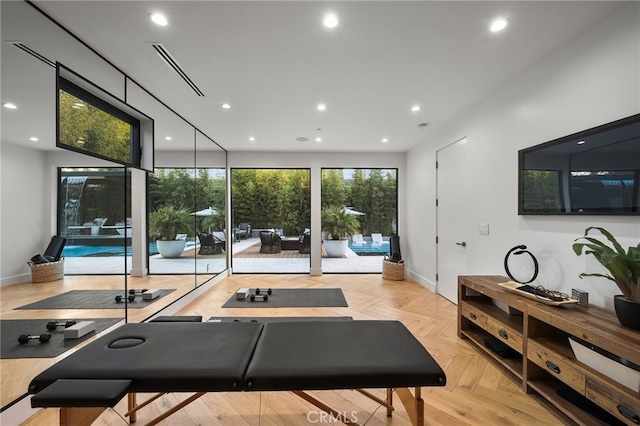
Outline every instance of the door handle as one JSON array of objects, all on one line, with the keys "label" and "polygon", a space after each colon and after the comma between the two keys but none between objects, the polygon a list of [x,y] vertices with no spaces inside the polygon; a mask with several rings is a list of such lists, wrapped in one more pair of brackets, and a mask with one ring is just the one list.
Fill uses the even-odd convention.
[{"label": "door handle", "polygon": [[456,245],[463,246],[461,247],[466,247],[466,242],[462,241],[463,242],[456,242]]}]

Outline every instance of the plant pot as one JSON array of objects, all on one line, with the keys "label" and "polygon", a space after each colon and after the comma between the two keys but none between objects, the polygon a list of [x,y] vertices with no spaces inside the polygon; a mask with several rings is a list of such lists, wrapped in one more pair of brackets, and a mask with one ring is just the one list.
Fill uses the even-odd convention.
[{"label": "plant pot", "polygon": [[345,257],[346,251],[348,247],[348,240],[323,240],[324,247],[327,257]]},{"label": "plant pot", "polygon": [[614,308],[619,321],[623,326],[640,331],[640,303],[635,303],[627,299],[622,295],[616,295],[614,298]]},{"label": "plant pot", "polygon": [[162,257],[169,258],[176,258],[180,256],[184,250],[186,244],[186,240],[157,240],[156,244],[158,251]]}]

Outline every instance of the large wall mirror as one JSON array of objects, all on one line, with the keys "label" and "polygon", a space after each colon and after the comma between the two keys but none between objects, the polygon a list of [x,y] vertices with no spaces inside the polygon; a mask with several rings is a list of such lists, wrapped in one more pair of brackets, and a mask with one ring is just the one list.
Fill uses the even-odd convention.
[{"label": "large wall mirror", "polygon": [[[24,334],[45,332],[48,321],[96,319],[98,331],[123,321],[142,321],[216,275],[227,269],[225,217],[226,152],[178,114],[25,1],[0,2],[2,23],[1,76],[2,126],[1,131],[2,195],[1,308],[2,336]],[[154,159],[151,173],[56,146],[56,63],[62,64],[126,104],[152,118]],[[60,358],[60,353],[39,352],[45,345],[3,345],[0,406],[5,407],[24,395],[32,377]],[[184,225],[171,236],[184,244],[177,257],[161,256],[155,237],[148,231],[152,213],[164,205],[170,205],[183,213]],[[26,263],[34,254],[43,253],[54,234],[68,238],[64,253],[63,279],[45,282],[32,282],[31,267]],[[129,303],[129,290],[162,289],[158,298],[146,305],[138,295]],[[93,301],[106,297],[104,306],[85,306],[71,296],[91,290]],[[200,241],[199,234],[216,237],[212,249]],[[17,346],[22,352],[12,351],[10,346]],[[122,302],[116,302],[114,294],[121,296]],[[82,144],[79,137],[70,144]],[[54,332],[52,339],[62,337]]]}]

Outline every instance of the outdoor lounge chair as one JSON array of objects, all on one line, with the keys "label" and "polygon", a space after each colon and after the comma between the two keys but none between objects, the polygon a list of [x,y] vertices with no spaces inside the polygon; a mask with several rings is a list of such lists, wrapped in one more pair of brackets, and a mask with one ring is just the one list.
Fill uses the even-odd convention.
[{"label": "outdoor lounge chair", "polygon": [[385,241],[383,238],[381,233],[373,233],[371,234],[372,240],[372,244],[375,245],[380,245],[389,244],[389,241]]},{"label": "outdoor lounge chair", "polygon": [[213,231],[211,233],[216,240],[220,243],[222,244],[222,249],[226,251],[226,235],[224,231]]},{"label": "outdoor lounge chair", "polygon": [[197,236],[200,242],[200,247],[197,255],[211,255],[218,254],[222,253],[223,246],[222,242],[218,241],[212,234],[199,232]]},{"label": "outdoor lounge chair", "polygon": [[274,232],[268,231],[261,231],[259,235],[260,235],[261,244],[260,253],[272,254],[281,252],[281,237]]},{"label": "outdoor lounge chair", "polygon": [[235,237],[237,241],[249,238],[251,235],[251,225],[248,223],[242,223],[236,228],[235,229]]},{"label": "outdoor lounge chair", "polygon": [[352,244],[357,245],[365,245],[366,243],[364,240],[363,235],[361,234],[354,234],[352,238]]},{"label": "outdoor lounge chair", "polygon": [[311,240],[310,233],[306,233],[301,236],[301,241],[299,249],[299,253],[306,254],[310,254],[311,252]]}]

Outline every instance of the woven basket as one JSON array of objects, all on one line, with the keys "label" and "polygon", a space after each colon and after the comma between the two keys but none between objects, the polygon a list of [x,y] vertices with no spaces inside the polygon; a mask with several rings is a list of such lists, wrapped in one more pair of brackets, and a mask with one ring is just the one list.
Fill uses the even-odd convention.
[{"label": "woven basket", "polygon": [[404,261],[396,262],[392,262],[387,260],[383,260],[383,265],[382,278],[389,280],[404,280],[405,268]]},{"label": "woven basket", "polygon": [[53,262],[36,264],[30,261],[27,262],[31,269],[32,281],[33,283],[54,281],[62,279],[64,275],[64,257],[61,260]]}]

